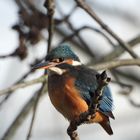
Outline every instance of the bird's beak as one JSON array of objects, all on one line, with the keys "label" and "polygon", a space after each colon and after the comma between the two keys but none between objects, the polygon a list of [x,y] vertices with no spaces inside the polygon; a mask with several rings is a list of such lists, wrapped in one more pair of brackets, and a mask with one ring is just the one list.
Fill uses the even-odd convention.
[{"label": "bird's beak", "polygon": [[48,69],[52,67],[54,67],[59,64],[55,62],[44,62],[42,63],[37,64],[31,68],[33,69],[31,70],[42,69]]},{"label": "bird's beak", "polygon": [[49,61],[37,64],[31,68],[33,69],[31,70],[42,69],[48,69],[56,66],[60,64],[69,63],[69,60],[65,60],[61,62],[49,62]]}]

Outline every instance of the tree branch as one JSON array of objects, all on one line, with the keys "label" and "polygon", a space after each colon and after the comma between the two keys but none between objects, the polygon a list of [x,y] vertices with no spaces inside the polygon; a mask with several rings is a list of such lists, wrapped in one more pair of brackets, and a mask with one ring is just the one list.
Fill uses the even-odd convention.
[{"label": "tree branch", "polygon": [[37,107],[40,99],[45,92],[46,90],[46,86],[47,88],[46,82],[45,82],[40,89],[37,95],[37,98],[35,100],[33,110],[33,114],[30,126],[28,134],[26,140],[29,140],[31,136],[32,131],[35,119]]},{"label": "tree branch", "polygon": [[[96,70],[112,69],[117,67],[124,66],[139,65],[140,65],[140,59],[126,59],[124,60],[116,60],[108,62],[101,63],[96,65],[90,66],[90,68],[92,68]],[[47,77],[47,75],[43,75],[45,76],[42,76],[39,78],[29,81],[24,82],[19,84],[13,85],[13,86],[0,91],[0,96],[2,95],[9,94],[14,91],[20,88],[22,88],[35,84],[40,83],[46,81]]]},{"label": "tree branch", "polygon": [[[95,62],[97,63],[102,62],[106,62],[114,59],[115,58],[119,57],[121,54],[125,52],[125,51],[121,46],[117,45],[116,46],[113,51],[108,54],[105,56],[101,57],[99,61]],[[140,43],[140,35],[137,36],[131,40],[129,42],[128,40],[128,44],[132,47],[131,48]]]},{"label": "tree branch", "polygon": [[33,106],[36,99],[39,93],[38,90],[30,99],[24,106],[16,117],[12,123],[6,131],[2,137],[1,140],[10,140],[11,138],[15,133],[18,128],[25,119],[23,118],[27,118],[26,117],[29,113],[32,107]]},{"label": "tree branch", "polygon": [[44,4],[45,8],[46,6],[47,12],[47,16],[49,21],[48,28],[48,34],[49,32],[48,39],[48,47],[47,52],[51,51],[50,50],[52,40],[53,32],[54,20],[53,22],[54,9],[55,5],[54,0],[46,0]]},{"label": "tree branch", "polygon": [[91,69],[92,68],[97,70],[110,69],[111,69],[123,66],[139,65],[140,65],[140,59],[125,59],[123,60],[115,60],[107,62],[100,63],[92,66],[89,65]]},{"label": "tree branch", "polygon": [[28,86],[32,86],[31,85],[43,82],[47,80],[47,77],[48,76],[44,75],[39,78],[29,81],[24,82],[17,84],[5,89],[0,91],[0,96],[5,94],[8,93],[9,94],[14,91],[20,88],[24,88]]},{"label": "tree branch", "polygon": [[[20,83],[32,73],[33,73],[32,69],[31,69],[23,75],[20,79],[16,81],[13,85],[19,84]],[[9,99],[10,96],[11,98],[12,92],[13,91],[8,91],[11,92],[7,94],[4,98],[4,99],[1,100],[0,105],[0,106],[4,105],[2,104]],[[45,59],[43,58],[39,59],[35,59],[33,63],[30,64],[30,67],[34,66],[34,65],[39,63],[43,60]]]},{"label": "tree branch", "polygon": [[127,71],[127,73],[124,71],[119,70],[115,69],[114,68],[115,73],[120,76],[122,77],[126,77],[125,78],[130,80],[134,82],[140,83],[140,79],[137,75],[136,73],[135,75],[133,71],[128,73]]},{"label": "tree branch", "polygon": [[110,27],[106,25],[96,14],[91,8],[91,7],[87,5],[87,3],[83,0],[75,0],[75,1],[79,7],[80,7],[90,15],[103,29],[107,32],[115,39],[119,42],[120,46],[126,50],[133,58],[138,58],[137,54],[134,53],[130,46],[130,45],[125,42],[115,33],[109,28]]},{"label": "tree branch", "polygon": [[[93,31],[101,35],[114,47],[116,47],[116,46],[106,34],[102,32],[98,29],[88,26],[84,26],[82,27],[78,28],[80,29],[73,30],[73,33],[68,36],[65,37],[60,43],[60,44],[70,39],[70,38],[74,38],[73,37],[78,35],[79,33],[80,32],[86,29],[92,30]],[[88,53],[89,53],[89,52],[88,51]],[[90,53],[91,53],[91,52],[90,51]]]}]

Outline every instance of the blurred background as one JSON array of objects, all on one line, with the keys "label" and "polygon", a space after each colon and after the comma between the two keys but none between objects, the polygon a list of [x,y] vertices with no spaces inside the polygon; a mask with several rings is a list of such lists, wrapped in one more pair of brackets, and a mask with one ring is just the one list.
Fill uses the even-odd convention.
[{"label": "blurred background", "polygon": [[[0,25],[0,90],[4,89],[22,81],[34,79],[39,77],[45,72],[41,71],[31,72],[31,66],[41,61],[45,58],[47,50],[47,45],[48,33],[47,29],[48,25],[48,19],[46,15],[47,11],[43,6],[44,0],[0,0],[0,18],[1,16]],[[57,46],[61,43],[66,42],[71,44],[72,48],[79,56],[82,62],[83,63],[92,65],[117,59],[132,58],[127,52],[122,50],[117,41],[104,31],[100,27],[85,11],[77,7],[75,2],[71,0],[63,0],[59,1],[55,0],[54,29],[52,48]],[[78,128],[79,135],[81,140],[91,139],[126,140],[140,140],[140,70],[138,66],[130,66],[128,67],[123,67],[107,71],[113,82],[110,83],[110,87],[113,95],[114,103],[114,110],[115,120],[111,120],[111,124],[114,132],[114,136],[108,136],[100,126],[96,124],[88,125],[83,125]],[[9,95],[0,96],[0,139],[5,140],[26,140],[28,133],[32,117],[34,103],[38,89],[42,86],[38,84],[23,89],[19,89]],[[85,0],[94,10],[101,19],[121,38],[132,46],[135,53],[140,56],[140,7],[139,9],[140,1],[138,0],[129,0],[125,1],[119,0]],[[40,99],[38,104],[34,123],[32,133],[30,140],[61,140],[59,139],[67,140],[69,138],[66,132],[68,125],[68,123],[63,116],[56,111],[52,105],[47,94],[43,94]],[[114,53],[116,52],[120,52],[121,49],[121,53]]]}]

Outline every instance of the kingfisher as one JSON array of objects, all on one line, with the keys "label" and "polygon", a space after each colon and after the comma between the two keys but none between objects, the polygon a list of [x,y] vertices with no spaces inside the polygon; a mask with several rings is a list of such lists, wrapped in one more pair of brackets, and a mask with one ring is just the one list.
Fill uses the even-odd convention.
[{"label": "kingfisher", "polygon": [[[91,69],[82,64],[79,58],[72,50],[68,44],[62,44],[57,47],[51,50],[48,54],[45,61],[34,66],[33,69],[44,69],[47,71],[48,77],[48,93],[51,101],[54,106],[58,112],[59,112],[70,122],[76,119],[81,115],[79,114],[86,112],[91,102],[92,97],[94,97],[95,91],[98,87],[98,83],[96,77],[98,73],[95,69]],[[108,86],[106,86],[103,90],[103,94],[101,99],[99,102],[99,106],[91,123],[96,123],[100,124],[109,135],[112,135],[113,133],[112,129],[110,125],[110,121],[109,118],[115,119],[113,113],[112,114],[113,105],[113,101],[112,97],[111,92]]]}]

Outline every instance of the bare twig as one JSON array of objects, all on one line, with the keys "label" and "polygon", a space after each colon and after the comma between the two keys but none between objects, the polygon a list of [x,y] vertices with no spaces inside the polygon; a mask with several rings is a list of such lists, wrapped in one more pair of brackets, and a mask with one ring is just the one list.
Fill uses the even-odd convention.
[{"label": "bare twig", "polygon": [[[29,140],[31,136],[32,131],[35,119],[37,107],[38,102],[38,98],[37,96],[35,103],[34,101],[33,113],[31,122],[28,134],[26,140]],[[38,95],[39,95],[39,94],[38,93]]]},{"label": "bare twig", "polygon": [[78,35],[79,33],[80,32],[86,29],[92,30],[93,31],[101,35],[114,47],[116,47],[116,46],[108,36],[104,33],[99,30],[99,29],[88,26],[84,26],[80,28],[73,31],[74,32],[70,35],[65,37],[60,43],[60,44],[68,40],[70,40],[70,38],[74,38],[73,37]]},{"label": "bare twig", "polygon": [[88,6],[88,4],[83,0],[75,0],[75,1],[79,7],[80,7],[88,13],[101,27],[107,32],[115,39],[119,42],[120,46],[124,48],[133,58],[138,58],[137,54],[134,53],[130,46],[126,43],[115,33],[109,28],[110,27],[106,25],[96,14],[91,8],[92,7]]},{"label": "bare twig", "polygon": [[[39,93],[38,90],[31,98],[24,106],[16,117],[12,123],[6,131],[2,137],[1,140],[10,140],[13,135],[14,135],[16,131],[24,120],[26,120],[23,118],[27,118],[26,117],[29,113],[34,104],[35,101]],[[44,92],[48,91],[46,90],[48,89],[44,90]]]},{"label": "bare twig", "polygon": [[45,76],[41,76],[41,77],[33,80],[24,82],[14,85],[13,86],[0,91],[0,96],[5,94],[9,94],[14,91],[20,88],[24,88],[28,86],[32,86],[31,85],[43,82],[47,79],[47,78],[46,74]]},{"label": "bare twig", "polygon": [[111,80],[111,82],[115,84],[119,84],[122,88],[126,87],[127,89],[128,87],[131,92],[133,88],[133,86],[132,85],[124,83],[120,81]]},{"label": "bare twig", "polygon": [[32,131],[35,119],[37,107],[41,96],[42,96],[43,93],[45,93],[47,85],[45,84],[43,84],[39,91],[37,95],[37,97],[34,103],[33,112],[33,114],[30,126],[28,134],[26,140],[29,140],[31,136]]},{"label": "bare twig", "polygon": [[124,78],[129,79],[135,82],[140,83],[140,78],[136,75],[135,75],[133,71],[128,73],[126,72],[124,72],[120,70],[114,69],[115,73],[118,73],[116,74],[122,77],[126,77]]},{"label": "bare twig", "polygon": [[[19,84],[21,82],[26,78],[32,73],[33,73],[32,69],[31,69],[23,75],[20,79],[16,81],[13,85]],[[2,99],[1,103],[0,101],[0,106],[2,106],[4,102],[8,100],[11,96],[12,95],[12,91],[8,91],[10,92],[3,98],[5,99]],[[34,61],[31,65],[30,63],[30,67],[34,66],[34,65],[39,63],[43,60],[45,59],[43,58],[39,59],[34,60]]]},{"label": "bare twig", "polygon": [[[99,61],[95,63],[102,62],[106,62],[114,59],[115,58],[119,57],[121,54],[125,52],[125,51],[121,46],[117,45],[112,52],[111,52],[105,56],[101,57]],[[132,39],[133,40],[128,41],[128,44],[132,47],[133,47],[138,44],[140,43],[140,35],[137,36]]]},{"label": "bare twig", "polygon": [[[63,20],[65,21],[63,22],[66,22],[69,27],[75,35],[73,35],[71,36],[70,34],[71,37],[76,36],[80,42],[81,45],[83,45],[81,46],[85,48],[85,51],[87,51],[89,55],[93,56],[92,57],[96,56],[92,53],[94,52],[90,52],[92,51],[90,50],[88,45],[80,35],[79,33],[80,31],[79,29],[78,33],[76,29],[75,30],[73,25],[69,20],[69,19],[77,8],[77,6],[75,6],[67,16],[65,16]],[[66,41],[66,37],[67,39],[70,37],[67,37],[66,36],[64,41],[63,39],[60,44],[64,42],[65,41]],[[62,16],[63,15],[64,16],[63,12],[60,10],[62,8],[59,8],[59,10]],[[58,7],[58,4],[57,5]],[[82,31],[82,28],[81,29]]]},{"label": "bare twig", "polygon": [[53,22],[54,9],[55,5],[54,0],[46,0],[44,4],[45,8],[46,6],[47,12],[47,16],[49,21],[48,28],[48,34],[49,32],[48,41],[48,47],[47,52],[51,51],[50,50],[52,39],[53,32],[54,20]]},{"label": "bare twig", "polygon": [[135,107],[140,108],[140,103],[137,103],[129,97],[128,100],[132,106],[133,105]]},{"label": "bare twig", "polygon": [[13,53],[6,55],[1,55],[0,58],[4,58],[13,57]]},{"label": "bare twig", "polygon": [[111,69],[122,66],[138,65],[140,65],[140,59],[125,59],[123,60],[117,60],[106,62],[101,63],[91,66],[90,67],[97,70],[110,69]]},{"label": "bare twig", "polygon": [[[25,79],[32,71],[30,69],[30,71],[24,74],[18,81],[13,84],[14,85],[18,84],[19,83]],[[0,106],[2,106],[4,102],[8,100],[11,95],[11,93],[9,93],[9,95],[8,93],[0,103]],[[10,92],[10,91],[9,90],[9,92]]]}]

